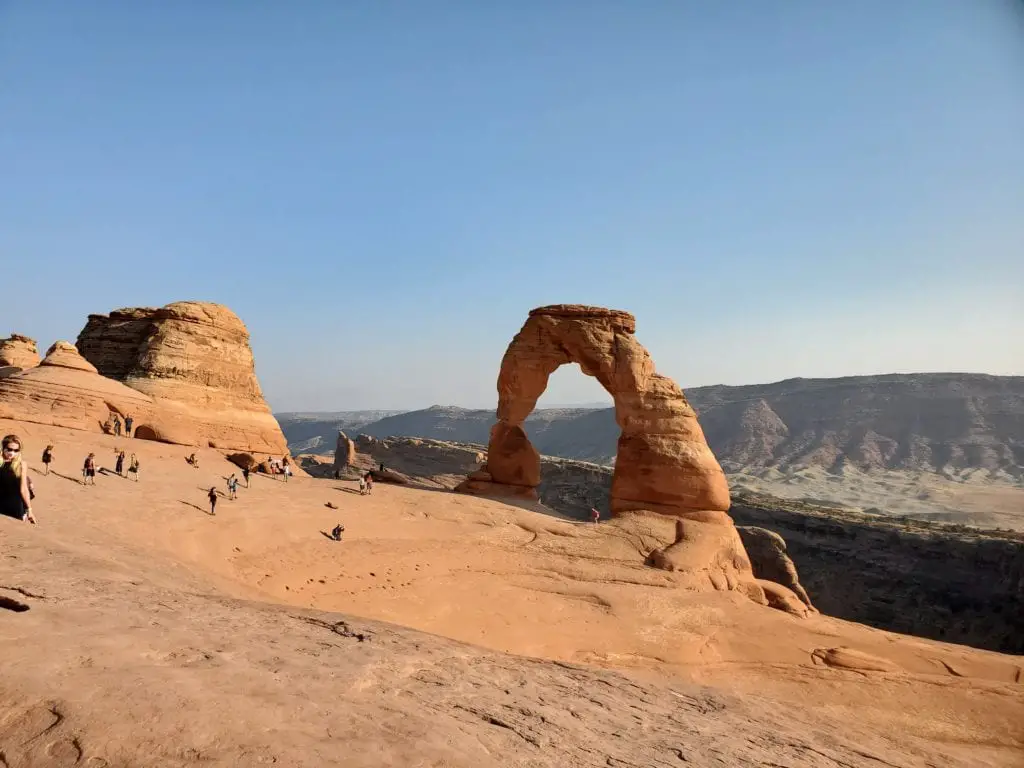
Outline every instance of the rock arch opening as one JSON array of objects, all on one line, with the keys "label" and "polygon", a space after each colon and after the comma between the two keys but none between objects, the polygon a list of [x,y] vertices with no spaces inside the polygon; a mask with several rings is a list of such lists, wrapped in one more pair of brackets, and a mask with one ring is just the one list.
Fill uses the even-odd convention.
[{"label": "rock arch opening", "polygon": [[134,431],[134,435],[137,439],[162,442],[159,438],[156,432],[152,427],[145,425],[138,425]]}]

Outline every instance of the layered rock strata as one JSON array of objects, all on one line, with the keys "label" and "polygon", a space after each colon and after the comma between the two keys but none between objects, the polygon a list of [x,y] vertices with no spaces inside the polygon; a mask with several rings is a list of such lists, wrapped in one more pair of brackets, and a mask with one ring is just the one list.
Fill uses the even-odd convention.
[{"label": "layered rock strata", "polygon": [[35,340],[23,335],[14,333],[8,338],[0,339],[0,370],[6,371],[4,375],[8,375],[37,366],[40,362],[40,358]]},{"label": "layered rock strata", "polygon": [[152,398],[119,382],[101,376],[94,367],[80,355],[76,347],[65,341],[58,341],[48,351],[46,356],[39,365],[0,380],[0,417],[97,432],[103,432],[111,413],[122,415],[132,414],[138,419],[152,419],[154,414],[154,406]]},{"label": "layered rock strata", "polygon": [[138,437],[222,449],[281,455],[288,453],[285,438],[266,403],[258,382],[247,329],[237,315],[223,305],[200,302],[177,302],[158,309],[144,308],[121,309],[106,315],[91,315],[76,342],[84,357],[95,365],[99,372],[157,400],[160,411],[152,421],[138,423]]}]

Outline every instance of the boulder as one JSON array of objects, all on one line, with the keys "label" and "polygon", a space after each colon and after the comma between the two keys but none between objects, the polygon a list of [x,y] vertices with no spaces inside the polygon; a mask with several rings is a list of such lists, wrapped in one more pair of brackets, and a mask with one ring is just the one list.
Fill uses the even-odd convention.
[{"label": "boulder", "polygon": [[57,341],[39,365],[0,380],[0,417],[102,433],[112,413],[121,415],[134,414],[137,421],[142,422],[152,418],[154,411],[152,398],[118,382],[100,375],[93,366],[79,355],[78,350],[68,342]]},{"label": "boulder", "polygon": [[356,447],[354,441],[349,438],[344,431],[339,431],[336,443],[336,447],[333,465],[334,470],[340,471],[354,464],[356,459]]},{"label": "boulder", "polygon": [[0,339],[0,368],[16,368],[22,370],[30,369],[40,364],[40,358],[35,340],[23,335],[15,333],[8,338]]},{"label": "boulder", "polygon": [[235,314],[222,305],[200,302],[177,302],[158,309],[146,308],[121,309],[106,315],[91,315],[78,338],[78,348],[99,372],[155,399],[159,404],[160,422],[147,426],[158,439],[207,446],[228,451],[258,452],[280,455],[287,453],[287,443],[263,396],[258,382],[247,329]]},{"label": "boulder", "polygon": [[782,536],[764,528],[753,526],[738,526],[737,530],[752,565],[753,573],[758,579],[773,582],[783,587],[808,610],[816,612],[808,594],[800,582],[796,567],[786,550],[786,543]]}]

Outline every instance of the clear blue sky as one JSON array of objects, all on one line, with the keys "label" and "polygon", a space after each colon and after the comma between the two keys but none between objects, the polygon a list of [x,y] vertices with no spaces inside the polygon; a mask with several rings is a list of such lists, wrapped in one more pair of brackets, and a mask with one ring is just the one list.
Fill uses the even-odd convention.
[{"label": "clear blue sky", "polygon": [[[1013,0],[736,0],[712,3],[683,0],[308,1],[0,2],[0,268],[5,293],[0,332],[20,331],[48,343],[77,335],[88,313],[188,299],[217,301],[232,307],[250,327],[260,380],[274,409],[414,408],[437,403],[490,407],[500,356],[532,306],[576,301],[631,310],[659,369],[685,386],[912,370],[961,370],[1024,374],[1024,5]],[[555,374],[546,401],[563,403],[601,399],[601,388],[573,367]]]}]

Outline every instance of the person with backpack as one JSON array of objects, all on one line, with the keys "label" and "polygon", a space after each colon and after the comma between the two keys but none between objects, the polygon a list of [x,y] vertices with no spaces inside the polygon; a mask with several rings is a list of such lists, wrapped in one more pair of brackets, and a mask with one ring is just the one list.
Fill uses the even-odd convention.
[{"label": "person with backpack", "polygon": [[237,477],[232,473],[227,480],[228,496],[229,500],[235,500],[237,497],[237,492],[238,482]]},{"label": "person with backpack", "polygon": [[135,454],[132,454],[130,460],[128,471],[129,478],[133,478],[136,483],[139,479],[139,462]]}]

